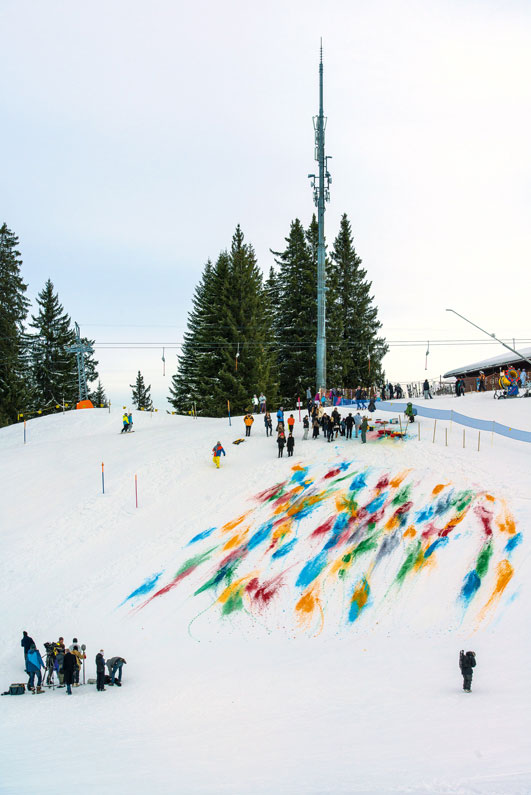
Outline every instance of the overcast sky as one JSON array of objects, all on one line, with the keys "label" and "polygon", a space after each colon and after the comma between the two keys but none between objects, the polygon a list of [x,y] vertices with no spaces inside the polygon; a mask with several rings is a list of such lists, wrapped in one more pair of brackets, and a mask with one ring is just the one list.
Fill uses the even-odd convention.
[{"label": "overcast sky", "polygon": [[[228,246],[239,222],[265,273],[273,262],[269,249],[281,250],[293,217],[308,225],[314,208],[307,174],[315,170],[312,117],[317,112],[319,39],[324,38],[326,145],[333,181],[324,225],[329,246],[337,234],[340,216],[346,211],[352,223],[356,247],[371,280],[388,340],[482,340],[481,334],[444,309],[450,306],[500,336],[530,340],[531,178],[531,3],[513,0],[385,2],[286,0],[266,3],[111,0],[75,1],[0,0],[0,102],[2,146],[0,217],[20,238],[24,275],[32,299],[50,276],[67,311],[97,343],[160,344],[158,350],[97,350],[102,380],[113,402],[130,402],[129,385],[140,367],[162,409],[176,361],[171,345],[181,341],[193,291],[206,261]],[[431,346],[426,372],[424,346],[392,347],[383,364],[392,381],[437,377],[446,370],[503,351],[498,346]],[[166,346],[166,378],[162,378],[162,345]]]}]

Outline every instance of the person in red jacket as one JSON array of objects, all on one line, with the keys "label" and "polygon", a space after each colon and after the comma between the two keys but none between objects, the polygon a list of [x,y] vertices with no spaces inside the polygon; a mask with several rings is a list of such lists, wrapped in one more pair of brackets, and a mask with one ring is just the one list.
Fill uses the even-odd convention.
[{"label": "person in red jacket", "polygon": [[212,450],[213,454],[213,461],[219,470],[220,464],[220,460],[221,454],[226,455],[226,454],[220,442],[218,441]]}]

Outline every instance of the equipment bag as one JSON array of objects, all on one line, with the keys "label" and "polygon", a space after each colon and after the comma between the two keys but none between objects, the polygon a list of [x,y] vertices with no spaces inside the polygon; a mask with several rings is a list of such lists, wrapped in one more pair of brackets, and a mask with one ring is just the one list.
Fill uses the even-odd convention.
[{"label": "equipment bag", "polygon": [[10,685],[9,690],[9,694],[12,695],[20,695],[25,693],[25,684],[23,683],[15,683]]}]

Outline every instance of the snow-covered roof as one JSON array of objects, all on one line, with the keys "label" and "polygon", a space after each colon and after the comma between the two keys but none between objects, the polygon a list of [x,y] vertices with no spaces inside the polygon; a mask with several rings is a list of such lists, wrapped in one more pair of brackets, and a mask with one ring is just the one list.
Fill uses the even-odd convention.
[{"label": "snow-covered roof", "polygon": [[503,354],[459,367],[445,373],[443,377],[448,377],[461,375],[465,375],[468,373],[511,364],[522,361],[522,355],[531,359],[531,347],[520,349],[520,355],[513,354],[508,350]]}]

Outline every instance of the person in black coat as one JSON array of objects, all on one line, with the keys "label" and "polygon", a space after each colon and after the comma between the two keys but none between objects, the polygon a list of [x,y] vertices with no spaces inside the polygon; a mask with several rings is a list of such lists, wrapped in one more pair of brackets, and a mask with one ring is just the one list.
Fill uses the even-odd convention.
[{"label": "person in black coat", "polygon": [[28,635],[27,631],[23,631],[23,637],[21,640],[20,644],[24,651],[24,658],[25,670],[26,668],[26,662],[27,654],[30,648],[35,645],[34,640]]},{"label": "person in black coat", "polygon": [[96,664],[97,678],[97,691],[104,691],[105,689],[104,685],[105,679],[105,664],[104,653],[103,648],[96,656],[95,660]]},{"label": "person in black coat", "polygon": [[354,419],[351,412],[345,419],[346,435],[346,439],[352,438],[352,431],[354,423]]},{"label": "person in black coat", "polygon": [[285,444],[285,436],[283,431],[280,431],[277,439],[278,449],[278,457],[283,457],[283,451]]},{"label": "person in black coat", "polygon": [[65,651],[63,662],[63,668],[64,682],[67,688],[66,693],[71,695],[72,693],[71,687],[74,681],[74,672],[77,668],[77,661],[75,656],[68,648]]},{"label": "person in black coat", "polygon": [[475,652],[471,651],[464,652],[464,650],[460,650],[459,664],[463,679],[463,691],[470,693],[473,674],[473,669],[476,665]]},{"label": "person in black coat", "polygon": [[295,442],[294,438],[292,434],[290,434],[287,439],[287,445],[288,457],[289,457],[293,456],[294,442]]}]

